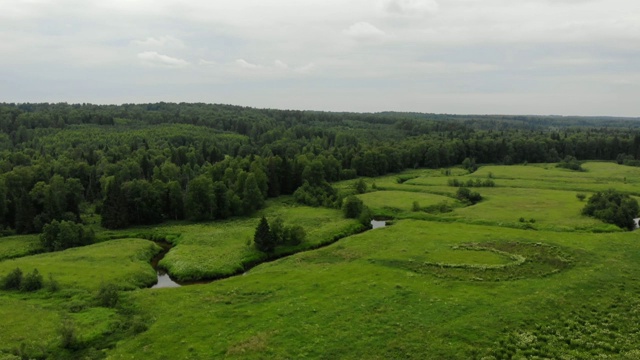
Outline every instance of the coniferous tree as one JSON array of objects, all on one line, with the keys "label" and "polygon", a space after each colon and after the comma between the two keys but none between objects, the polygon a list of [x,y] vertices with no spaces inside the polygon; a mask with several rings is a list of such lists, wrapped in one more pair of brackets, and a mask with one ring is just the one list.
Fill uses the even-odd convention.
[{"label": "coniferous tree", "polygon": [[106,187],[105,198],[103,204],[101,213],[102,217],[101,222],[102,226],[109,229],[114,229],[123,228],[129,225],[127,209],[127,202],[119,182],[114,179],[110,179]]},{"label": "coniferous tree", "polygon": [[259,251],[266,252],[271,252],[275,247],[275,240],[273,234],[270,229],[270,227],[266,218],[262,217],[255,231],[254,236],[254,242],[256,247]]}]

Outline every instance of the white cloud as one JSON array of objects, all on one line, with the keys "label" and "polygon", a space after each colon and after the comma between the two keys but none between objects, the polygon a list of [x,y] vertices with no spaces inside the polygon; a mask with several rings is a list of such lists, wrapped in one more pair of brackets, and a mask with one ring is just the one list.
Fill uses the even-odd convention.
[{"label": "white cloud", "polygon": [[[8,101],[38,100],[33,94],[58,94],[60,101],[102,101],[100,96],[125,102],[148,100],[157,84],[172,84],[173,93],[165,90],[163,100],[204,100],[198,96],[223,83],[237,90],[237,97],[231,98],[222,93],[216,99],[251,105],[330,109],[363,110],[391,108],[433,111],[421,98],[424,94],[444,94],[475,93],[466,106],[455,100],[438,109],[449,112],[495,109],[498,113],[505,104],[491,94],[514,94],[508,112],[520,108],[531,114],[534,106],[527,100],[526,92],[549,94],[547,108],[559,113],[584,112],[577,104],[594,98],[608,87],[619,89],[621,82],[602,82],[597,78],[630,79],[637,85],[637,60],[640,56],[640,0],[292,0],[194,0],[187,2],[176,0],[8,0],[0,13],[0,79],[13,79],[0,83],[0,97]],[[627,85],[626,91],[615,95],[628,100],[619,103],[617,113],[638,114],[639,86]],[[68,86],[64,92],[58,88],[68,79],[80,75],[91,78],[96,90],[95,94]],[[295,92],[295,96],[274,96],[271,104],[265,102],[264,92],[251,89],[261,89],[266,82]],[[178,69],[158,75],[131,65],[132,58],[148,67]],[[349,96],[365,88],[370,89],[356,108]],[[576,101],[560,102],[569,92]]]},{"label": "white cloud", "polygon": [[386,37],[386,33],[368,22],[361,21],[351,25],[351,26],[344,31],[344,33],[356,39],[363,40],[378,40],[382,39]]},{"label": "white cloud", "polygon": [[141,61],[143,65],[155,67],[174,68],[182,68],[188,66],[189,62],[185,60],[168,56],[163,54],[160,54],[154,51],[148,51],[137,54],[137,56]]},{"label": "white cloud", "polygon": [[243,59],[237,59],[235,62],[238,66],[244,69],[247,69],[254,70],[262,68],[262,67],[263,66],[252,63],[251,63]]},{"label": "white cloud", "polygon": [[184,43],[180,40],[176,38],[169,36],[162,36],[158,37],[148,37],[143,40],[133,40],[132,43],[133,45],[140,46],[146,48],[159,48],[164,47],[181,48],[185,47]]},{"label": "white cloud", "polygon": [[203,66],[210,66],[217,65],[217,62],[213,61],[211,61],[203,59],[199,59],[198,64],[198,65]]},{"label": "white cloud", "polygon": [[405,16],[419,16],[437,12],[439,8],[438,3],[434,0],[384,0],[382,3],[382,9],[388,13]]},{"label": "white cloud", "polygon": [[314,63],[310,63],[296,68],[294,70],[296,73],[305,74],[313,72],[315,70],[316,66]]},{"label": "white cloud", "polygon": [[275,60],[274,63],[275,67],[279,69],[285,70],[289,68],[289,65],[279,60]]}]

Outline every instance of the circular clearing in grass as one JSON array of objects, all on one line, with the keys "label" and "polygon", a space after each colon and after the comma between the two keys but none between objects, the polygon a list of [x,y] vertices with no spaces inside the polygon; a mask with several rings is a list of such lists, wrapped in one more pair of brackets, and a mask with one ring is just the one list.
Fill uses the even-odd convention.
[{"label": "circular clearing in grass", "polygon": [[[428,274],[447,279],[477,281],[501,281],[548,276],[572,267],[572,261],[569,255],[556,246],[539,243],[528,243],[511,241],[504,242],[468,243],[454,246],[447,259],[439,258],[437,262],[430,259],[426,261],[407,260],[381,260],[383,265],[400,268],[421,274]],[[489,260],[502,259],[502,264],[491,261],[481,263],[477,261],[482,258]],[[474,256],[470,255],[471,251],[478,253]],[[459,251],[461,255],[453,255]]]}]

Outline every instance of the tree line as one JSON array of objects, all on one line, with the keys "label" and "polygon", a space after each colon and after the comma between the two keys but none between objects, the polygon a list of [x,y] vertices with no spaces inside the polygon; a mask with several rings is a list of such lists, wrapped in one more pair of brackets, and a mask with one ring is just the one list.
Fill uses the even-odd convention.
[{"label": "tree line", "polygon": [[334,181],[365,176],[377,176],[417,167],[439,168],[461,164],[470,169],[481,163],[510,164],[528,162],[557,162],[563,159],[571,166],[581,160],[614,160],[632,165],[640,159],[640,127],[637,119],[571,118],[564,125],[560,118],[536,117],[465,116],[399,113],[360,114],[256,109],[226,105],[158,103],[153,104],[96,105],[86,104],[0,104],[0,225],[5,233],[41,233],[47,224],[64,222],[81,223],[88,215],[100,214],[104,227],[113,228],[160,223],[169,220],[212,220],[250,214],[262,207],[267,198],[292,193],[298,202],[314,206],[341,206],[341,200],[329,184]]}]

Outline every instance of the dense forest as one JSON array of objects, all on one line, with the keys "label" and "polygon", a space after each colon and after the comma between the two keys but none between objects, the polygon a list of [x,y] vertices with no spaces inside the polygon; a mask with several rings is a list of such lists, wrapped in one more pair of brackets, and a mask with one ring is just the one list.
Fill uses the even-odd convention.
[{"label": "dense forest", "polygon": [[328,183],[363,176],[376,176],[417,167],[437,168],[463,164],[471,170],[479,163],[513,164],[531,162],[556,162],[565,159],[613,160],[635,166],[640,158],[640,119],[563,117],[555,116],[473,116],[397,113],[358,114],[258,109],[226,105],[171,103],[108,105],[74,104],[6,104],[0,104],[0,225],[5,233],[40,233],[48,224],[79,223],[94,214],[100,214],[102,226],[112,229],[184,219],[197,221],[219,219],[252,213],[262,207],[266,198],[293,193],[297,201],[316,206],[334,206],[341,201]]}]

